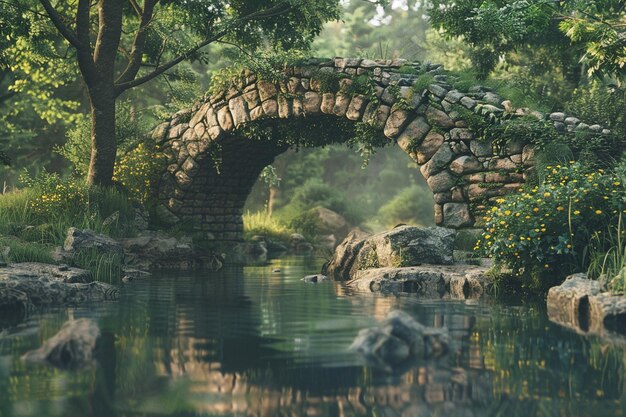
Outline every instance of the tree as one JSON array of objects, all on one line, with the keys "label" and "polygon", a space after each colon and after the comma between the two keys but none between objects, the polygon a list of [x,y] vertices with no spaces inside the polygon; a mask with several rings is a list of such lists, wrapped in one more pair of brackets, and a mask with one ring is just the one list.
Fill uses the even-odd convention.
[{"label": "tree", "polygon": [[[558,2],[542,0],[460,0],[452,2],[448,0],[432,0],[428,14],[433,26],[451,37],[461,37],[473,48],[471,57],[478,76],[484,79],[495,68],[501,58],[509,58],[513,54],[522,52],[533,57],[532,61],[538,62],[540,67],[547,71],[554,69],[560,70],[566,79],[576,86],[579,82],[581,73],[578,61],[579,52],[559,29],[559,15],[565,12],[563,4],[568,2]],[[544,50],[548,50],[549,54],[543,54]]]},{"label": "tree", "polygon": [[[541,0],[459,0],[452,2],[448,0],[431,0],[429,15],[434,26],[442,30],[450,36],[461,37],[474,48],[474,62],[481,75],[486,76],[495,66],[499,58],[505,57],[512,52],[524,50],[531,55],[547,47],[555,64],[559,66],[566,78],[576,86],[580,80],[586,65],[587,73],[622,78],[626,73],[626,4],[625,0],[567,1]],[[547,71],[553,65],[545,66]]]},{"label": "tree", "polygon": [[116,154],[115,113],[117,99],[129,90],[142,85],[162,75],[184,61],[207,60],[207,56],[202,52],[206,46],[221,40],[237,43],[238,47],[251,49],[271,45],[274,49],[303,48],[319,33],[324,22],[338,17],[339,9],[338,0],[265,0],[251,1],[233,0],[143,0],[143,4],[137,0],[80,0],[76,1],[60,0],[54,6],[50,0],[38,0],[39,4],[32,12],[46,14],[58,32],[75,51],[80,75],[87,89],[91,111],[91,156],[87,180],[89,184],[111,185]]},{"label": "tree", "polygon": [[[67,55],[62,40],[46,21],[31,12],[27,0],[14,0],[10,2],[0,0],[0,136],[1,140],[0,165],[7,165],[11,159],[15,166],[29,165],[28,161],[50,162],[52,152],[45,152],[51,149],[55,142],[63,138],[62,127],[75,121],[76,114],[79,104],[80,89],[70,88],[76,80],[72,61]],[[9,173],[9,182],[11,182],[11,171],[1,170],[2,174]]]},{"label": "tree", "polygon": [[562,20],[559,27],[573,43],[584,45],[584,54],[581,60],[586,64],[590,75],[594,74],[615,77],[618,81],[626,78],[626,0],[602,0],[590,2],[577,0],[568,2],[566,13],[559,16]]}]

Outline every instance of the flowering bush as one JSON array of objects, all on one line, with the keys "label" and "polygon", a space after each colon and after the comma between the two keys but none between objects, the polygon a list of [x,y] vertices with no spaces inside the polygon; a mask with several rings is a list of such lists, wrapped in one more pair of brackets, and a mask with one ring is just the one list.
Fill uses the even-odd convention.
[{"label": "flowering bush", "polygon": [[165,162],[165,156],[159,152],[159,146],[143,142],[137,145],[137,147],[128,152],[119,159],[115,166],[113,179],[123,185],[129,193],[131,198],[142,203],[146,203],[150,199],[151,193],[155,186],[159,176],[163,170]]},{"label": "flowering bush", "polygon": [[620,177],[601,169],[590,171],[578,162],[565,165],[547,166],[541,184],[497,200],[497,204],[485,217],[485,229],[476,245],[475,250],[494,258],[496,264],[511,268],[515,275],[530,274],[536,276],[546,276],[561,277],[576,270],[585,270],[588,261],[585,256],[589,241],[595,232],[606,229],[607,225],[614,223],[620,212],[625,210],[626,187]]},{"label": "flowering bush", "polygon": [[85,207],[90,199],[85,185],[73,179],[63,179],[58,174],[48,173],[45,171],[35,178],[31,178],[24,174],[21,179],[26,185],[34,190],[34,197],[27,202],[34,215],[45,218],[60,213],[73,213],[79,208]]}]

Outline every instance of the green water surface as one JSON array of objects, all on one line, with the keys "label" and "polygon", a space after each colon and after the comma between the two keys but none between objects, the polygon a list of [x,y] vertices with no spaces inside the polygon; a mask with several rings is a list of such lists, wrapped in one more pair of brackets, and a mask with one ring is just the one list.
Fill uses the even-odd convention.
[{"label": "green water surface", "polygon": [[[118,302],[43,311],[18,324],[5,325],[0,336],[0,417],[93,416],[391,416],[414,417],[542,416],[585,417],[626,416],[626,349],[594,337],[585,337],[550,323],[540,305],[505,305],[492,301],[424,300],[409,294],[392,295],[353,294],[337,283],[305,284],[299,279],[320,269],[316,261],[288,258],[263,267],[232,268],[218,273],[159,273],[149,280],[133,282],[125,287]],[[394,309],[402,309],[427,326],[447,326],[454,342],[454,353],[441,363],[423,362],[410,369],[394,373],[366,366],[357,356],[346,349],[360,329],[373,325]],[[22,362],[20,356],[57,332],[68,318],[92,317],[100,323],[103,334],[99,364],[81,371],[62,371]]]}]

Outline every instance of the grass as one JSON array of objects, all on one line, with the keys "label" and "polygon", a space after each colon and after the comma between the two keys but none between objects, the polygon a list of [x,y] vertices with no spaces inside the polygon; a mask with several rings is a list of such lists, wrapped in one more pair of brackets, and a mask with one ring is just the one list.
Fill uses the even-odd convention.
[{"label": "grass", "polygon": [[[55,263],[51,254],[54,247],[63,245],[69,228],[74,227],[93,230],[98,233],[115,237],[128,236],[133,234],[134,206],[123,191],[113,188],[86,187],[75,182],[69,184],[59,180],[60,188],[56,189],[56,183],[51,187],[33,187],[0,194],[0,256],[4,252],[3,248],[9,247],[6,262],[32,262]],[[99,281],[113,283],[120,279],[122,260],[105,254],[90,251],[81,253],[73,259],[68,261],[71,265],[91,271],[94,278]]]},{"label": "grass", "polygon": [[551,110],[555,104],[552,98],[545,96],[537,98],[535,94],[530,94],[527,90],[510,79],[504,78],[490,78],[483,80],[478,79],[475,72],[467,69],[462,71],[448,71],[447,73],[450,77],[450,83],[458,90],[462,92],[467,92],[472,86],[482,86],[487,87],[493,90],[505,100],[510,100],[514,106],[521,107],[527,107],[532,109],[546,112]]},{"label": "grass", "polygon": [[595,279],[599,279],[605,287],[615,294],[624,294],[626,291],[626,228],[622,215],[620,215],[616,226],[611,227],[604,233],[597,233],[594,237],[590,245],[589,258],[590,256],[590,265],[588,271],[588,276]]},{"label": "grass", "polygon": [[13,263],[28,262],[55,263],[51,254],[52,246],[29,242],[24,241],[14,237],[6,237],[0,236],[0,260]]},{"label": "grass", "polygon": [[254,213],[248,212],[243,215],[244,229],[244,235],[247,240],[256,235],[263,235],[274,241],[288,242],[291,234],[295,232],[276,218],[276,216],[270,216],[263,212],[258,212]]}]

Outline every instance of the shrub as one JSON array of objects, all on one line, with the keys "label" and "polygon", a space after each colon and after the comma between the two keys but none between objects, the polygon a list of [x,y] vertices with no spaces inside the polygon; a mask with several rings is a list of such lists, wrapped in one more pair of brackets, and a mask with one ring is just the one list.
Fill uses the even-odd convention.
[{"label": "shrub", "polygon": [[283,218],[288,219],[293,219],[308,210],[320,206],[332,210],[344,216],[351,224],[357,224],[361,222],[363,217],[359,207],[355,204],[349,204],[347,199],[344,194],[340,191],[323,182],[320,179],[314,178],[305,182],[293,195],[288,205],[279,210]]},{"label": "shrub", "polygon": [[152,142],[145,141],[140,143],[134,148],[119,158],[115,166],[114,173],[114,181],[118,182],[128,191],[130,198],[144,204],[149,203],[152,196],[151,191],[155,189],[159,177],[164,171],[166,160],[165,156],[160,152],[160,147]]},{"label": "shrub", "polygon": [[485,229],[474,249],[494,258],[496,265],[509,267],[515,276],[523,276],[541,280],[549,277],[560,278],[577,270],[585,270],[589,262],[587,255],[589,243],[593,235],[615,221],[624,207],[623,197],[626,191],[623,181],[612,173],[601,169],[591,171],[578,162],[565,165],[547,166],[541,184],[497,200],[497,206],[493,207],[485,218]]},{"label": "shrub", "polygon": [[98,187],[88,187],[79,180],[71,178],[62,178],[58,175],[44,172],[34,179],[25,175],[21,177],[28,188],[22,190],[0,195],[0,234],[16,236],[28,241],[57,245],[63,243],[68,227],[88,228],[97,232],[116,236],[127,235],[132,232],[131,224],[134,217],[134,208],[125,193],[114,188],[103,189]]},{"label": "shrub", "polygon": [[248,239],[256,235],[260,235],[265,236],[274,241],[278,241],[287,242],[293,231],[281,222],[274,216],[270,216],[264,212],[258,212],[254,213],[248,212],[243,215],[244,230],[245,238]]},{"label": "shrub", "polygon": [[379,209],[379,215],[385,225],[391,227],[399,223],[406,223],[424,225],[432,225],[434,216],[433,213],[434,202],[432,192],[423,187],[415,186],[411,186],[402,190],[392,199],[386,204]]}]

